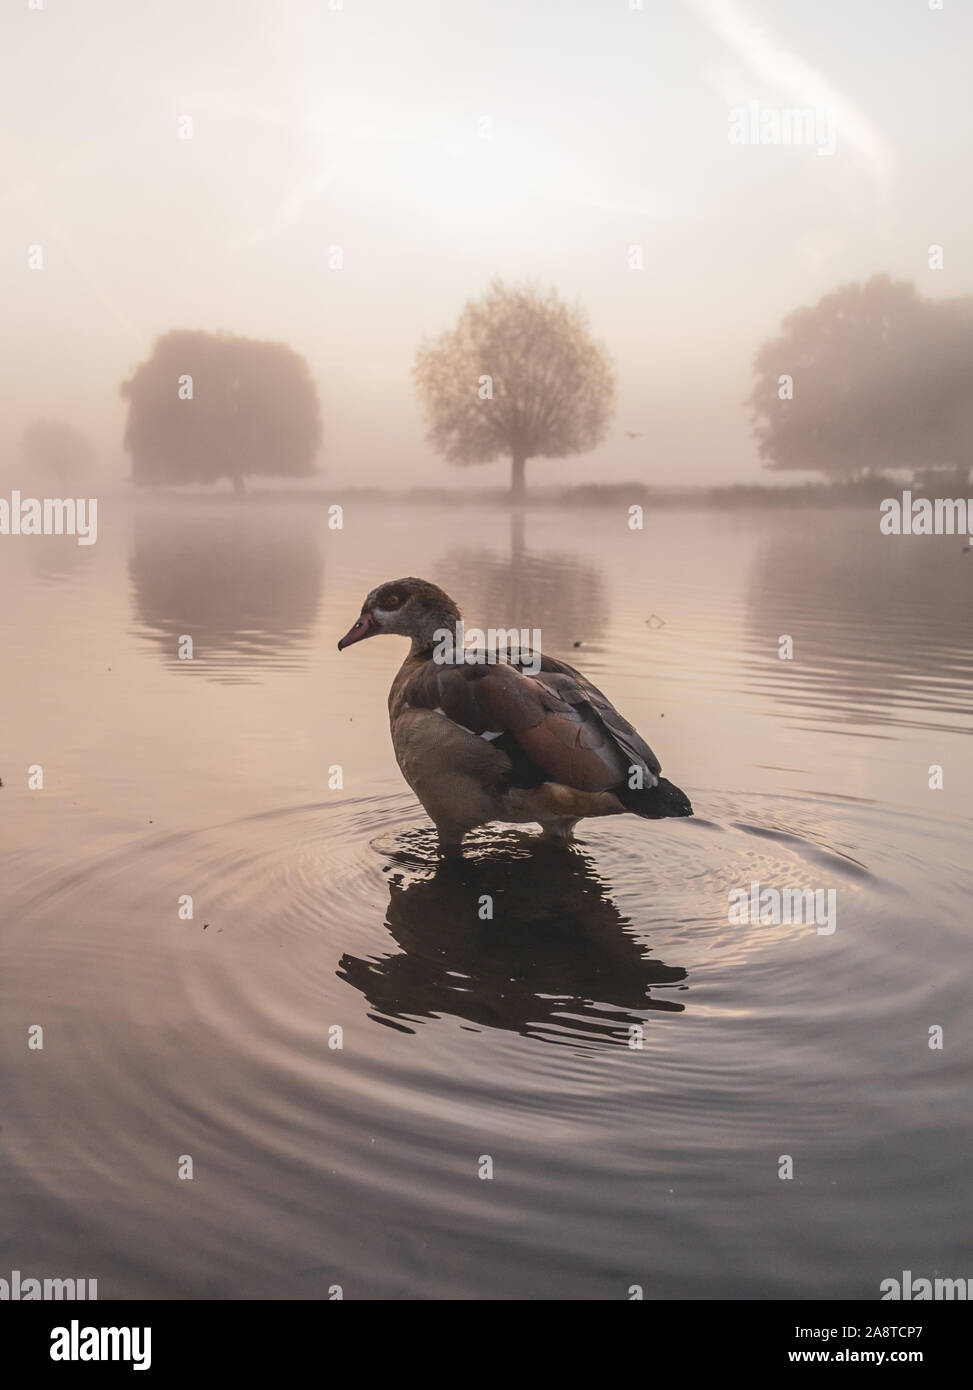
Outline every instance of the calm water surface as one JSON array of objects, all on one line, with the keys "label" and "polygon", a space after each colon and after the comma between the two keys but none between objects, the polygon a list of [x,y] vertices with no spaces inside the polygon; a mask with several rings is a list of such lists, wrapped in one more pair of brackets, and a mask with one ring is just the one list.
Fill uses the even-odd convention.
[{"label": "calm water surface", "polygon": [[[3,653],[0,934],[0,1272],[98,1278],[100,1297],[325,1297],[336,1283],[348,1298],[625,1298],[634,1283],[649,1297],[878,1297],[880,1280],[897,1275],[973,1277],[970,1184],[971,715],[973,558],[956,538],[881,538],[875,512],[663,513],[636,534],[616,512],[530,514],[519,529],[502,512],[349,507],[339,533],[320,506],[258,499],[103,505],[98,546],[37,537],[0,539],[0,649]],[[471,624],[541,627],[545,649],[581,667],[641,730],[697,808],[695,820],[583,822],[573,851],[538,846],[529,832],[496,826],[472,836],[465,866],[437,869],[431,827],[394,766],[384,701],[406,645],[393,637],[336,653],[369,588],[406,573],[431,578],[454,594]],[[728,892],[754,880],[765,886],[836,889],[837,928],[727,924]],[[481,894],[495,896],[495,921],[477,917]],[[180,635],[194,637],[195,660],[177,660]],[[27,767],[43,766],[44,790],[27,789]],[[193,1156],[194,1180],[178,1180],[180,1155]],[[33,1024],[44,1027],[43,1051],[25,1046]],[[929,790],[929,765],[943,767],[943,790]],[[794,1158],[793,1180],[777,1177],[782,1154]],[[182,894],[194,898],[193,921],[177,915]],[[777,656],[783,634],[794,638],[794,660]]]}]

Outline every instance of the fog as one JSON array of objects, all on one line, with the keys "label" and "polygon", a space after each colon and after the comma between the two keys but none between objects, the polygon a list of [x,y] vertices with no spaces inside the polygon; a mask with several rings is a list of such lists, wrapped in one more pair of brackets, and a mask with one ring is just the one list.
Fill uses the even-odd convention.
[{"label": "fog", "polygon": [[[610,0],[463,0],[286,0],[172,0],[164,5],[118,0],[30,8],[25,0],[3,12],[3,417],[0,428],[4,473],[17,468],[23,431],[35,418],[63,418],[91,441],[101,482],[128,477],[121,384],[149,357],[155,338],[173,330],[206,330],[285,342],[306,359],[322,405],[324,486],[504,486],[506,461],[457,472],[429,446],[410,374],[419,343],[445,330],[494,277],[537,280],[583,308],[618,370],[618,411],[609,437],[590,455],[530,463],[531,483],[634,479],[660,485],[766,480],[745,412],[754,356],[787,314],[847,283],[886,273],[934,299],[971,293],[973,273],[964,254],[973,196],[964,178],[973,120],[968,95],[969,14],[961,5],[824,0],[806,7],[745,0]],[[813,107],[831,122],[817,145],[732,143],[729,112]],[[943,247],[942,269],[929,267],[931,244]],[[29,247],[41,247],[43,268],[29,268]]]}]

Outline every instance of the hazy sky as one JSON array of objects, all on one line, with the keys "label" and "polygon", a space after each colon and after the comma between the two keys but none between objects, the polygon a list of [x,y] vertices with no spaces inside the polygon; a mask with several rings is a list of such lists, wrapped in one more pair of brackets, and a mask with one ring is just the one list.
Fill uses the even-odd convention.
[{"label": "hazy sky", "polygon": [[[285,340],[307,357],[322,399],[326,440],[321,462],[327,484],[502,483],[505,463],[458,472],[428,447],[409,374],[419,340],[443,330],[494,275],[537,278],[583,304],[620,370],[617,427],[594,455],[528,465],[528,482],[638,477],[656,483],[731,481],[761,476],[744,409],[754,352],[787,312],[843,283],[886,271],[935,296],[973,292],[970,63],[973,23],[967,3],[923,0],[644,0],[641,11],[620,0],[362,0],[229,0],[42,0],[4,0],[0,18],[2,131],[3,453],[9,465],[24,427],[37,414],[65,418],[89,433],[108,472],[124,473],[118,384],[149,352],[154,336],[178,326]],[[730,143],[729,109],[756,101],[764,108],[811,106],[834,114],[837,150]],[[944,245],[945,269],[928,270],[929,244]],[[44,269],[27,269],[28,246],[43,245]],[[643,247],[644,270],[629,269],[630,246]],[[344,269],[328,269],[329,246],[341,246]],[[181,117],[192,117],[193,139],[178,138]]]}]

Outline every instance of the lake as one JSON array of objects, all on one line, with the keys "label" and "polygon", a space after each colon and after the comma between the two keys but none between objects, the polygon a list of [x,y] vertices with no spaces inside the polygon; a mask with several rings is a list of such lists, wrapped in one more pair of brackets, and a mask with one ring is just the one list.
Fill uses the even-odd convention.
[{"label": "lake", "polygon": [[[2,956],[0,1273],[98,1278],[99,1298],[329,1298],[503,1299],[715,1298],[876,1298],[886,1277],[971,1276],[970,971],[973,559],[957,537],[881,537],[876,510],[661,511],[633,533],[623,509],[530,511],[519,523],[497,508],[349,504],[339,531],[320,502],[256,496],[241,499],[102,500],[96,546],[56,537],[0,537]],[[386,692],[407,647],[398,637],[335,650],[371,587],[406,574],[432,579],[457,598],[469,625],[540,628],[545,650],[579,667],[640,730],[696,807],[694,819],[651,822],[628,816],[581,823],[572,849],[544,845],[522,828],[493,826],[470,836],[463,865],[439,867],[431,824],[396,769],[387,727]],[[730,922],[728,897],[751,886],[834,891],[835,931],[807,922]],[[494,897],[494,920],[480,920],[482,895]]]}]

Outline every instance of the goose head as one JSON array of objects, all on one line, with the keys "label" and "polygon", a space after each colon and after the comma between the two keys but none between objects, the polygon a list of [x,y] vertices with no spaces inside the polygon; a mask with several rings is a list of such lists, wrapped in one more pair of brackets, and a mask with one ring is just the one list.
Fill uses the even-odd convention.
[{"label": "goose head", "polygon": [[445,629],[452,632],[461,615],[456,603],[438,586],[419,578],[409,577],[381,584],[366,596],[358,619],[337,645],[339,651],[366,638],[382,634],[394,634],[411,638],[413,652],[417,653],[432,647],[437,639],[435,635]]}]

